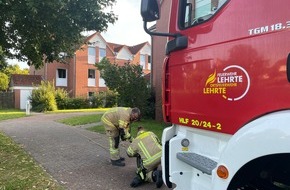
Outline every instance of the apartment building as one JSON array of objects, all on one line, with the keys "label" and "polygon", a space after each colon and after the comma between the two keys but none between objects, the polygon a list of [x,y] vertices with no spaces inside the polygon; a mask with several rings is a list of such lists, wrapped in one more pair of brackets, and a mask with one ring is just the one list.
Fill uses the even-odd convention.
[{"label": "apartment building", "polygon": [[108,90],[104,80],[101,77],[99,72],[95,66],[95,64],[102,60],[105,56],[111,63],[115,63],[119,65],[123,65],[126,63],[142,65],[144,75],[151,73],[151,47],[150,43],[146,42],[132,46],[106,42],[106,40],[102,37],[100,33],[96,32],[88,37],[85,42],[75,53],[73,58],[69,60],[67,64],[57,62],[49,63],[44,63],[44,66],[40,69],[35,69],[32,65],[30,68],[30,75],[41,75],[44,80],[53,82],[56,88],[63,88],[69,93],[70,97],[88,97],[98,92]]}]

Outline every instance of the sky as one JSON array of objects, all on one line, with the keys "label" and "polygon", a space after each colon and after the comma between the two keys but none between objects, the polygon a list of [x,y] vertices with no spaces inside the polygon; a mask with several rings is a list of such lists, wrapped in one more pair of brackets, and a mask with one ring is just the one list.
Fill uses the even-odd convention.
[{"label": "sky", "polygon": [[150,36],[146,33],[145,32],[143,28],[143,21],[141,16],[140,11],[141,0],[117,0],[116,4],[113,8],[114,13],[118,16],[118,19],[114,25],[110,24],[106,32],[101,33],[101,34],[107,42],[117,43],[119,44],[130,45],[130,46],[139,44],[147,41],[151,44]]},{"label": "sky", "polygon": [[[112,8],[113,12],[118,16],[118,19],[113,26],[113,24],[109,24],[107,31],[101,33],[104,39],[108,42],[131,46],[139,44],[147,41],[151,44],[151,39],[149,35],[144,31],[143,26],[143,22],[142,18],[140,14],[140,10],[141,0],[117,0],[116,4]],[[13,64],[17,63],[22,68],[28,68],[27,64],[16,60],[8,60],[8,64]]]}]

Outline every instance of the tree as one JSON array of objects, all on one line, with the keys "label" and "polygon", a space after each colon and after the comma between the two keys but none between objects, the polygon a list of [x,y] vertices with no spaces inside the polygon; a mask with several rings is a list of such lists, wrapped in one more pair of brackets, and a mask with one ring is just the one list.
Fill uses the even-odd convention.
[{"label": "tree", "polygon": [[8,89],[9,85],[9,80],[8,76],[4,73],[0,72],[0,91],[6,91]]},{"label": "tree", "polygon": [[29,70],[27,69],[21,69],[19,65],[15,64],[17,65],[9,65],[3,70],[3,74],[4,73],[10,78],[12,74],[26,74],[24,75],[28,74],[27,75],[29,74]]},{"label": "tree", "polygon": [[61,61],[60,53],[65,52],[67,56],[72,57],[74,52],[83,42],[83,37],[80,32],[93,30],[101,32],[107,29],[109,23],[114,23],[117,18],[114,13],[104,11],[106,7],[112,6],[116,0],[51,0],[47,1],[31,0],[0,0],[0,28],[0,43],[2,46],[4,53],[10,58],[15,58],[22,61],[28,61],[28,65],[33,65],[37,68],[43,67],[43,59],[46,62]]},{"label": "tree", "polygon": [[19,65],[10,65],[6,66],[1,72],[1,68],[0,71],[0,91],[2,91],[7,90],[9,86],[9,82],[12,74],[27,74],[29,73],[28,69],[26,69],[22,70]]},{"label": "tree", "polygon": [[1,46],[0,47],[0,71],[4,70],[6,68],[8,64],[6,61],[4,53]]},{"label": "tree", "polygon": [[118,105],[121,106],[137,107],[142,110],[146,110],[147,100],[150,95],[147,86],[147,82],[143,76],[142,69],[139,65],[135,65],[127,63],[123,66],[119,66],[116,64],[111,64],[108,59],[105,58],[95,65],[100,70],[101,76],[105,81],[106,84],[109,89],[118,93],[119,94]]}]

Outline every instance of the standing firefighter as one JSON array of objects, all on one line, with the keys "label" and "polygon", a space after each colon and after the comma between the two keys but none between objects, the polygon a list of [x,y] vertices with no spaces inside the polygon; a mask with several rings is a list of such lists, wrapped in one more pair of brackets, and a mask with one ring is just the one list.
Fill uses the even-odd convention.
[{"label": "standing firefighter", "polygon": [[120,138],[124,141],[125,140],[132,141],[133,139],[130,133],[130,123],[136,121],[140,118],[140,109],[136,108],[114,107],[116,108],[112,108],[103,114],[101,120],[105,128],[106,132],[106,134],[109,138],[109,148],[111,161],[112,165],[117,166],[125,166],[125,163],[121,162],[125,160],[124,158],[120,157],[120,152],[119,148]]},{"label": "standing firefighter", "polygon": [[159,139],[154,133],[149,131],[145,131],[141,125],[138,129],[137,137],[133,140],[131,144],[127,150],[127,155],[130,157],[137,157],[137,168],[136,172],[137,176],[133,180],[130,185],[132,187],[136,187],[140,185],[144,182],[155,182],[157,189],[161,187],[163,183],[162,178],[162,172],[157,169],[161,161],[162,147]]}]

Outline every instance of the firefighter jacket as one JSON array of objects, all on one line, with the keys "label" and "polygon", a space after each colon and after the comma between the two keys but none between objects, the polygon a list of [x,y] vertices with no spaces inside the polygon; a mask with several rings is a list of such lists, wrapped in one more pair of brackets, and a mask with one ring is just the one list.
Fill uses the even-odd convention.
[{"label": "firefighter jacket", "polygon": [[131,108],[121,107],[117,107],[113,108],[104,113],[101,119],[103,123],[112,128],[117,128],[118,130],[123,129],[124,129],[124,138],[127,139],[131,138],[130,132],[130,128],[129,123],[130,125],[130,120]]},{"label": "firefighter jacket", "polygon": [[127,155],[130,157],[135,157],[139,155],[141,158],[143,162],[143,166],[147,169],[149,170],[159,165],[161,161],[162,147],[160,141],[156,135],[152,132],[148,131],[140,131],[137,136],[132,142],[128,148],[127,151]]}]

